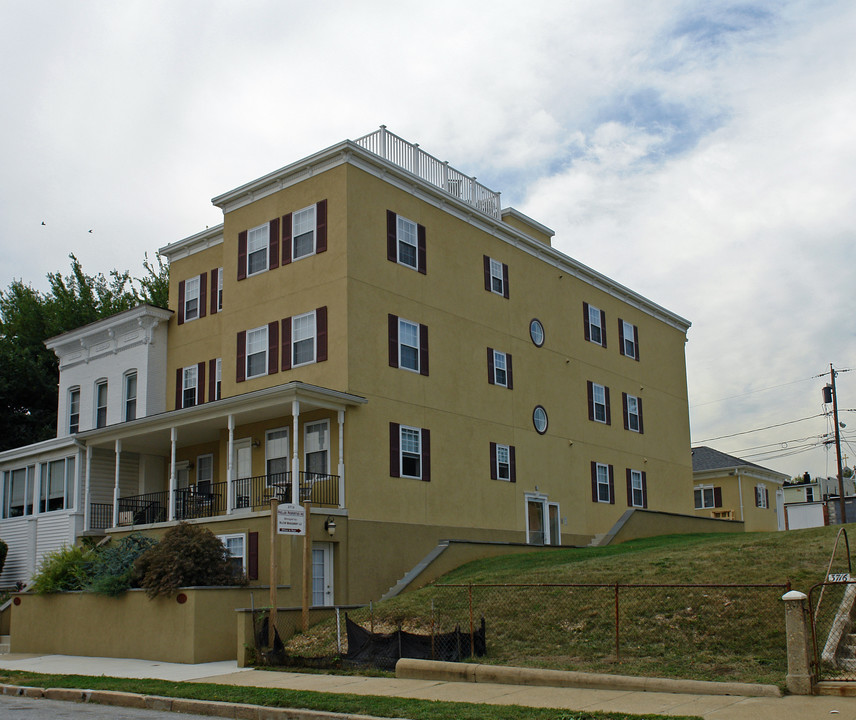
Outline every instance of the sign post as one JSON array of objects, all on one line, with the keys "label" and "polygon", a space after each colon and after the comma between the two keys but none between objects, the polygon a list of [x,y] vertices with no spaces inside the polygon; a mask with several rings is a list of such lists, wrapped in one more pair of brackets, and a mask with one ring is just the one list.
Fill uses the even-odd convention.
[{"label": "sign post", "polygon": [[303,557],[303,582],[302,615],[302,624],[303,632],[308,631],[309,621],[309,608],[311,592],[311,546],[310,525],[309,521],[310,515],[310,504],[307,500],[303,506],[306,521],[305,526]]},{"label": "sign post", "polygon": [[274,647],[278,599],[277,594],[278,577],[277,566],[277,553],[276,553],[278,541],[278,507],[279,503],[278,499],[274,497],[270,502],[271,519],[270,534],[271,539],[270,556],[270,609],[268,627],[268,646],[272,651]]}]

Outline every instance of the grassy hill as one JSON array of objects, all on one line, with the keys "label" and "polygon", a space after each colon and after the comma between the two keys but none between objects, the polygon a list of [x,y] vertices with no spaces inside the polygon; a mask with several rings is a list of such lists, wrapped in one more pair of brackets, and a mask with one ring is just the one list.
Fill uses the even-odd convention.
[{"label": "grassy hill", "polygon": [[[790,580],[792,588],[808,593],[811,587],[825,578],[838,530],[838,526],[780,533],[751,533],[671,536],[645,539],[602,548],[546,549],[529,554],[501,556],[466,564],[429,586],[398,597],[351,614],[352,619],[383,633],[399,628],[417,633],[446,632],[458,625],[468,634],[471,610],[476,624],[484,616],[487,630],[487,654],[480,662],[638,675],[782,683],[787,672],[782,587]],[[321,654],[334,643],[333,628],[329,625],[293,641],[293,652],[304,655]],[[646,587],[681,584],[776,584],[773,588]],[[832,572],[848,571],[846,547],[842,537]],[[618,644],[615,627],[615,583],[620,583]],[[555,587],[565,583],[606,587]],[[508,587],[523,584],[538,584],[535,588]]]}]

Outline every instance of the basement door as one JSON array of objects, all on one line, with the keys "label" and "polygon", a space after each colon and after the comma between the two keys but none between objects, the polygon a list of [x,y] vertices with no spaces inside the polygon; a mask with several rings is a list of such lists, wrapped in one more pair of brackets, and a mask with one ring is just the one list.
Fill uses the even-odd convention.
[{"label": "basement door", "polygon": [[312,606],[330,606],[334,605],[333,580],[333,544],[326,542],[313,542],[312,547]]}]

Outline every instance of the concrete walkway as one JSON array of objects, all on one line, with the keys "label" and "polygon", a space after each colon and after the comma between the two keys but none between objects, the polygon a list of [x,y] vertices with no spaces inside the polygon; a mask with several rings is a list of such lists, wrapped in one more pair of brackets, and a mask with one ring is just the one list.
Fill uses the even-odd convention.
[{"label": "concrete walkway", "polygon": [[[856,720],[856,698],[791,696],[779,697],[752,697],[609,689],[592,689],[522,686],[509,684],[311,674],[239,669],[234,661],[191,665],[138,660],[40,655],[2,655],[0,659],[0,668],[45,673],[144,678],[341,693],[464,702],[626,713],[672,715],[694,715],[713,720],[808,720],[836,718]],[[318,717],[331,718],[329,714],[318,713]]]}]

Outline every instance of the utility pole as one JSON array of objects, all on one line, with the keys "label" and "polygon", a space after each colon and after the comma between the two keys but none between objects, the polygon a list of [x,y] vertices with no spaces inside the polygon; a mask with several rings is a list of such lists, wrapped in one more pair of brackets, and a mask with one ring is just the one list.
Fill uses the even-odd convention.
[{"label": "utility pole", "polygon": [[830,362],[831,389],[833,408],[834,432],[836,451],[839,493],[840,499],[841,524],[847,523],[846,514],[845,495],[844,490],[840,438],[838,414],[837,395],[835,382],[836,372]]}]

